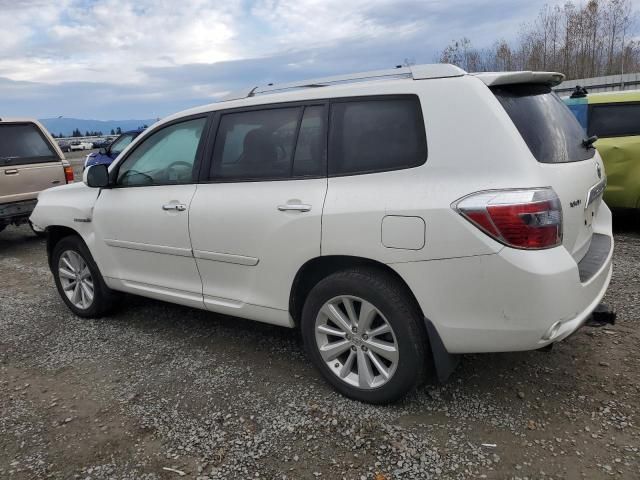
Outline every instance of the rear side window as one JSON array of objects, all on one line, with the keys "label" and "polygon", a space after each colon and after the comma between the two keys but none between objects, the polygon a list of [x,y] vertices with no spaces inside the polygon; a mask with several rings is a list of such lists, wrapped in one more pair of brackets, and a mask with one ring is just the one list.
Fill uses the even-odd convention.
[{"label": "rear side window", "polygon": [[320,176],[324,175],[325,141],[324,106],[297,106],[229,113],[222,114],[216,137],[210,179],[215,180],[233,181],[274,180]]},{"label": "rear side window", "polygon": [[31,163],[53,161],[58,161],[59,157],[53,148],[45,138],[39,129],[35,125],[28,123],[23,124],[0,124],[0,165],[4,166]]},{"label": "rear side window", "polygon": [[590,106],[589,119],[589,135],[596,135],[600,137],[606,137],[627,136],[640,135],[640,103],[620,103],[618,104],[610,104],[594,105]]},{"label": "rear side window", "polygon": [[585,133],[576,118],[558,96],[552,92],[550,87],[543,85],[518,84],[495,87],[491,89],[515,125],[537,161],[543,163],[562,163],[586,160],[592,158],[595,154],[595,148],[585,148],[582,143],[585,137]]},{"label": "rear side window", "polygon": [[344,175],[394,170],[415,167],[425,163],[427,156],[426,136],[418,97],[410,97],[336,102],[331,105],[330,126],[329,175]]}]

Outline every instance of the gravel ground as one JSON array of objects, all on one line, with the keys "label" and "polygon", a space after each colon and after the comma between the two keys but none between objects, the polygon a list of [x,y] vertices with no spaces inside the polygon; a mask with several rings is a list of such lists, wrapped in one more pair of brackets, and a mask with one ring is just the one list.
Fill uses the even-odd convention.
[{"label": "gravel ground", "polygon": [[59,299],[47,267],[43,241],[34,237],[27,227],[9,228],[0,235],[0,454],[0,478],[164,479],[185,478],[233,479],[246,478],[290,479],[519,478],[640,478],[640,432],[637,418],[640,402],[640,337],[637,328],[640,317],[640,229],[634,219],[617,226],[614,276],[606,301],[617,309],[619,322],[612,328],[584,328],[549,352],[466,355],[447,385],[422,387],[401,403],[386,407],[370,406],[346,399],[331,390],[305,358],[297,332],[128,295],[118,313],[101,320],[83,320],[73,316]]}]

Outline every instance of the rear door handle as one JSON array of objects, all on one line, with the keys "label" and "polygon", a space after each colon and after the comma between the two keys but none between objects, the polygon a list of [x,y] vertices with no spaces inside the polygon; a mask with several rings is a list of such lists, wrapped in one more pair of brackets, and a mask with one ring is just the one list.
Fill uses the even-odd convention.
[{"label": "rear door handle", "polygon": [[309,212],[312,208],[312,206],[307,204],[283,204],[285,205],[280,205],[277,207],[279,211],[292,211]]},{"label": "rear door handle", "polygon": [[173,211],[171,210],[179,211],[181,212],[186,210],[187,206],[184,204],[166,204],[161,207],[165,211]]},{"label": "rear door handle", "polygon": [[14,175],[19,173],[18,169],[9,169],[11,170],[6,170],[4,171],[5,175]]}]

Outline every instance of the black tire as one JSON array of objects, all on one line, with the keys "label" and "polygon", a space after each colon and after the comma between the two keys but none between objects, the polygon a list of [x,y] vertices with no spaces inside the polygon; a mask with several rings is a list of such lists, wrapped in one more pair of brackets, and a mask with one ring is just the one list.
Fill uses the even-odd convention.
[{"label": "black tire", "polygon": [[[362,267],[338,272],[324,278],[310,291],[303,308],[301,323],[301,332],[307,354],[329,383],[337,390],[346,396],[360,401],[375,404],[387,404],[398,400],[423,381],[433,369],[431,356],[423,318],[416,304],[404,285],[391,275],[381,269]],[[341,379],[327,366],[320,353],[315,334],[316,319],[321,308],[328,301],[336,297],[344,295],[358,297],[374,305],[385,318],[393,330],[397,342],[398,360],[395,372],[388,381],[379,387],[366,389],[354,386]]]},{"label": "black tire", "polygon": [[[93,258],[84,242],[80,237],[74,235],[63,238],[54,246],[51,257],[51,268],[59,294],[62,299],[71,311],[80,317],[89,318],[98,318],[103,316],[112,310],[116,305],[118,298],[118,294],[107,287],[99,270]],[[61,255],[67,251],[71,251],[80,255],[89,268],[93,282],[94,297],[90,305],[86,308],[80,308],[72,303],[65,292],[62,285],[58,268]]]}]

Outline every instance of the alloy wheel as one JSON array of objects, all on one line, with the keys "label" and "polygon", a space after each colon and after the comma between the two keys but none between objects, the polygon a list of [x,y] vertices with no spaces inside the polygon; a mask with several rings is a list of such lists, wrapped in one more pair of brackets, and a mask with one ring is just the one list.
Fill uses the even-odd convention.
[{"label": "alloy wheel", "polygon": [[372,389],[382,386],[390,380],[396,371],[399,358],[398,342],[390,324],[381,312],[370,302],[355,296],[338,296],[326,302],[317,315],[315,325],[315,337],[318,350],[322,358],[330,370],[339,378],[350,385],[363,389]]},{"label": "alloy wheel", "polygon": [[71,250],[66,250],[60,255],[58,265],[58,272],[61,286],[65,294],[69,300],[76,308],[84,310],[88,309],[92,305],[94,298],[94,282],[89,268],[85,260],[78,252]]}]

